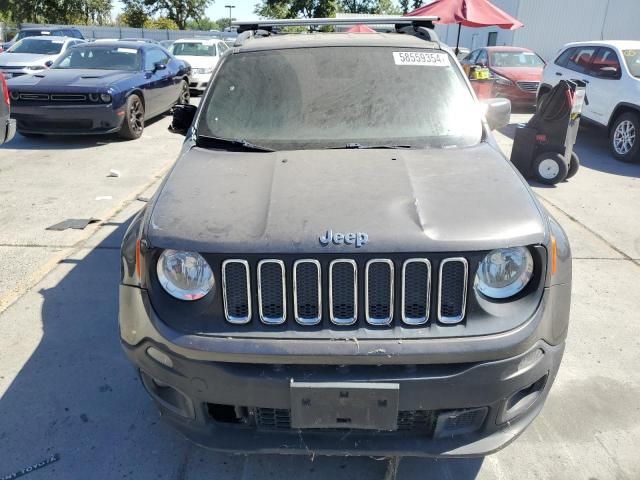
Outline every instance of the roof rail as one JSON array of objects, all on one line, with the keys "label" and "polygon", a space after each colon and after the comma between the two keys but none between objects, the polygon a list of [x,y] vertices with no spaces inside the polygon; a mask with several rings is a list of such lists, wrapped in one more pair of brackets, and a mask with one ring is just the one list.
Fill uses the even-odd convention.
[{"label": "roof rail", "polygon": [[270,31],[277,27],[307,26],[309,27],[362,24],[369,25],[381,25],[394,24],[397,30],[406,26],[434,28],[434,22],[440,19],[435,16],[414,16],[410,17],[402,16],[377,16],[375,17],[352,17],[330,18],[312,18],[290,19],[273,19],[246,21],[235,21],[231,24],[237,27],[238,33],[248,31],[263,30]]}]

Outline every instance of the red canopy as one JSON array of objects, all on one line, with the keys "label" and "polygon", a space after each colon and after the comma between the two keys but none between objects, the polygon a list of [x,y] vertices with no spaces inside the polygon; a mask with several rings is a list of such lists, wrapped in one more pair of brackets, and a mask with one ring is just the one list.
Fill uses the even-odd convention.
[{"label": "red canopy", "polygon": [[435,0],[434,2],[419,8],[407,14],[407,16],[436,16],[441,19],[435,23],[448,24],[457,24],[469,27],[476,27],[497,26],[501,28],[513,30],[525,26],[516,19],[495,6],[487,0]]},{"label": "red canopy", "polygon": [[376,33],[376,31],[365,25],[361,24],[356,24],[347,29],[346,32],[351,33]]}]

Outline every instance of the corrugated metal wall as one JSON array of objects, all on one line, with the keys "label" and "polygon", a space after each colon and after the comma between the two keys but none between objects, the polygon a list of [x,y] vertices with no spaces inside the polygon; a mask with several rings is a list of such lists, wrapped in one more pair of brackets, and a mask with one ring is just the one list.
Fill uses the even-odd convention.
[{"label": "corrugated metal wall", "polygon": [[531,48],[548,60],[553,58],[557,52],[564,44],[575,41],[633,39],[640,40],[640,0],[520,0],[517,16],[526,26],[514,32],[513,45]]}]

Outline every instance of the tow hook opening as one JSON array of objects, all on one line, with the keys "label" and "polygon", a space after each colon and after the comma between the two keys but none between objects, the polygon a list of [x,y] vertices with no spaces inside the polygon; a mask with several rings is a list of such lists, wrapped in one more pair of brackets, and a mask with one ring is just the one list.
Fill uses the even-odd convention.
[{"label": "tow hook opening", "polygon": [[499,423],[504,423],[513,419],[525,412],[535,403],[542,394],[546,385],[549,373],[547,372],[546,374],[535,382],[524,388],[512,394],[505,403],[500,419]]},{"label": "tow hook opening", "polygon": [[245,407],[228,405],[209,403],[207,405],[207,410],[210,418],[219,423],[236,424],[243,424],[247,422],[248,414],[248,409]]}]

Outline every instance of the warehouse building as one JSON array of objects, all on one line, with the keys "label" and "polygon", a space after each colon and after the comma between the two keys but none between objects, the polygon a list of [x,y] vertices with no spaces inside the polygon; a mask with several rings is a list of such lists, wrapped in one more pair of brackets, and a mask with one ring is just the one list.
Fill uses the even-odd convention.
[{"label": "warehouse building", "polygon": [[[524,23],[524,27],[514,31],[505,30],[495,27],[477,29],[462,27],[460,39],[460,46],[471,50],[485,46],[498,45],[505,45],[527,47],[537,52],[546,60],[552,59],[561,47],[567,43],[577,41],[610,40],[640,40],[640,0],[491,0],[495,5]],[[439,25],[435,28],[443,42],[455,47],[458,31],[458,25]]]}]

